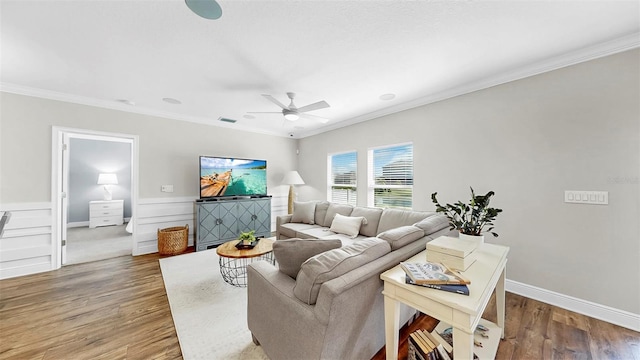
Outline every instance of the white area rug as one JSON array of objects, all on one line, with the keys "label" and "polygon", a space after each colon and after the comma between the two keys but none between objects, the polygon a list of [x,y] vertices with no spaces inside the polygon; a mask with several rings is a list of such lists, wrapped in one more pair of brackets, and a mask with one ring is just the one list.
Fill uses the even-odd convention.
[{"label": "white area rug", "polygon": [[224,282],[219,271],[218,256],[214,250],[208,250],[160,259],[160,266],[177,334],[184,359],[249,359],[268,359],[261,347],[254,345],[251,339],[251,334],[247,327],[247,288],[238,288]]}]

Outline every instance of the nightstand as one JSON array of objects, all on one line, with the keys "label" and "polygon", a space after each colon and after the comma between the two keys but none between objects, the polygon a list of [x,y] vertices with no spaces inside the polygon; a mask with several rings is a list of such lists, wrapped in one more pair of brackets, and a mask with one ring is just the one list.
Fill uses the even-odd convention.
[{"label": "nightstand", "polygon": [[89,201],[90,211],[89,227],[94,228],[99,226],[118,225],[122,225],[123,223],[124,200],[103,200],[99,201]]}]

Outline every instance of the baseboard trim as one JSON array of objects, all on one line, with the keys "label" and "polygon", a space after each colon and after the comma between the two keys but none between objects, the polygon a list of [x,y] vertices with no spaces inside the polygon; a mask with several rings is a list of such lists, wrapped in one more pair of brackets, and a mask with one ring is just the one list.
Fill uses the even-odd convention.
[{"label": "baseboard trim", "polygon": [[640,314],[636,314],[604,305],[566,295],[507,279],[505,283],[506,292],[507,291],[562,308],[633,330],[640,332]]},{"label": "baseboard trim", "polygon": [[84,227],[88,227],[89,225],[89,221],[81,221],[79,222],[71,222],[67,223],[67,228],[73,228]]}]

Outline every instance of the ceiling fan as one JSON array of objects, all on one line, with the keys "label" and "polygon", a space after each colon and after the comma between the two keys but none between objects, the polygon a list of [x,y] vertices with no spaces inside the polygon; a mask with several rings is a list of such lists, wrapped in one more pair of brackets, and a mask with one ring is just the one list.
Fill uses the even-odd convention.
[{"label": "ceiling fan", "polygon": [[297,108],[293,101],[296,94],[292,92],[287,92],[286,94],[291,101],[288,107],[286,106],[272,96],[267,94],[262,94],[263,97],[282,108],[281,112],[249,112],[252,113],[282,113],[285,119],[291,121],[295,121],[302,117],[314,119],[326,124],[330,120],[328,119],[309,114],[305,112],[331,107],[325,100]]}]

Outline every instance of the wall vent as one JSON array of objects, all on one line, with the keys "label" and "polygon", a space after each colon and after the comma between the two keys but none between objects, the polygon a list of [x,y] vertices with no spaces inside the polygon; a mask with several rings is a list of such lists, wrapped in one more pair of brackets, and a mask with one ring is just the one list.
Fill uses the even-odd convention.
[{"label": "wall vent", "polygon": [[238,121],[236,120],[230,119],[221,117],[220,116],[218,120],[224,122],[232,123],[236,123]]}]

